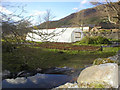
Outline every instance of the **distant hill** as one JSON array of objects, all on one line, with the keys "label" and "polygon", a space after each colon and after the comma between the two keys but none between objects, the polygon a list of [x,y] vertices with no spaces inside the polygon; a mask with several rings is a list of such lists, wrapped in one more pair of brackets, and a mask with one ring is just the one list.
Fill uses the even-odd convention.
[{"label": "distant hill", "polygon": [[[81,14],[82,16],[78,18],[83,18],[83,23],[86,25],[90,24],[99,25],[103,25],[105,27],[111,27],[109,28],[114,27],[114,25],[110,23],[109,22],[107,18],[107,12],[105,12],[105,5],[99,5],[95,7],[82,10],[76,13],[73,13],[68,16],[65,17],[59,20],[55,21],[50,21],[49,24],[49,28],[55,28],[62,27],[67,25],[71,26],[72,25],[76,25],[74,24],[74,20],[76,17],[77,13]],[[39,25],[38,24],[38,28],[45,28],[45,22]],[[111,14],[114,14],[113,11],[110,11]]]}]

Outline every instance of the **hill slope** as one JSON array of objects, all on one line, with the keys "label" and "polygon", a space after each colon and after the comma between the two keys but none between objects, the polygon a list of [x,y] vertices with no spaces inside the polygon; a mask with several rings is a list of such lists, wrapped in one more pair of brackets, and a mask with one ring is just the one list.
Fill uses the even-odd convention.
[{"label": "hill slope", "polygon": [[[81,16],[78,18],[82,19],[83,23],[89,25],[87,24],[101,25],[105,25],[106,27],[106,24],[108,28],[108,26],[112,26],[110,25],[112,24],[108,23],[107,16],[107,12],[105,12],[105,6],[103,5],[99,5],[95,7],[82,10],[76,13],[72,13],[72,14],[59,20],[55,21],[50,21],[49,24],[49,28],[56,28],[68,25],[75,25],[74,21],[75,22],[76,22],[75,19],[78,14]],[[38,28],[45,28],[45,23],[43,23],[39,25]],[[112,14],[114,14],[114,12],[112,11],[109,12]],[[112,25],[113,26],[113,23]]]}]

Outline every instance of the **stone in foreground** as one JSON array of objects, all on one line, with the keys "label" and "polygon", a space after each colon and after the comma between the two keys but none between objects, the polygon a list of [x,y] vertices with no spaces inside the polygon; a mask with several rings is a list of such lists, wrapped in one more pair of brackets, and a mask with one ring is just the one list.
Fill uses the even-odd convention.
[{"label": "stone in foreground", "polygon": [[60,88],[79,88],[77,84],[78,83],[67,83],[65,84],[60,86],[55,89]]},{"label": "stone in foreground", "polygon": [[83,70],[77,80],[78,84],[79,87],[82,88],[118,88],[118,65],[115,63],[105,63],[107,64],[94,65]]}]

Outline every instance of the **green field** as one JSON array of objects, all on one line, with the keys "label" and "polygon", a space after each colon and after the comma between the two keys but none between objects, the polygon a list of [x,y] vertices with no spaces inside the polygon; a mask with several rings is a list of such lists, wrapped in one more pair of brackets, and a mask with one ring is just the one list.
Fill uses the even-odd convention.
[{"label": "green field", "polygon": [[42,68],[59,67],[63,67],[65,66],[75,68],[82,68],[86,65],[92,64],[95,59],[98,58],[103,58],[115,55],[118,51],[119,48],[120,50],[120,47],[105,47],[104,46],[103,51],[87,51],[69,50],[63,50],[53,49],[49,49],[38,47],[36,47],[32,45],[22,45],[18,47],[14,50],[15,51],[9,52],[5,51],[3,46],[2,60],[3,66],[3,70],[5,70],[6,69],[11,71],[12,72],[17,72],[23,70],[32,70],[38,68]]}]

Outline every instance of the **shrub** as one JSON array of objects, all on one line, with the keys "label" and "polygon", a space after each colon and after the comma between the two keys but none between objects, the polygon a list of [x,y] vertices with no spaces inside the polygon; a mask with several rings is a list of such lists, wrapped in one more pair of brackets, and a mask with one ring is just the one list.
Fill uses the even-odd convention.
[{"label": "shrub", "polygon": [[110,44],[110,42],[107,38],[99,36],[97,37],[96,38],[97,44]]},{"label": "shrub", "polygon": [[15,44],[3,42],[2,45],[2,52],[10,52],[8,53],[13,52],[13,49],[14,51],[17,47],[17,45]]},{"label": "shrub", "polygon": [[79,42],[82,43],[89,44],[93,44],[94,42],[92,38],[85,36],[87,37],[85,37]]},{"label": "shrub", "polygon": [[107,38],[99,36],[93,36],[89,37],[87,36],[83,38],[80,42],[82,45],[82,43],[87,44],[111,44],[111,43]]}]

